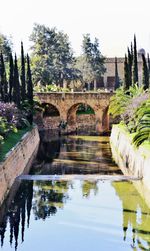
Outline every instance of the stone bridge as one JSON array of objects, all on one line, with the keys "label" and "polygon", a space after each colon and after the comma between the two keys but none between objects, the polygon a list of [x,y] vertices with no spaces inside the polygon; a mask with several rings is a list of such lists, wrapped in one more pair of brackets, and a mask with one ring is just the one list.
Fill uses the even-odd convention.
[{"label": "stone bridge", "polygon": [[[76,112],[79,106],[79,105],[84,104],[90,106],[93,110],[95,114],[95,131],[99,133],[108,131],[109,129],[109,122],[108,109],[110,101],[110,97],[114,94],[111,92],[102,92],[104,93],[93,92],[87,93],[89,92],[75,92],[71,93],[71,92],[67,93],[54,92],[50,93],[36,93],[33,95],[37,96],[40,101],[42,105],[50,105],[54,107],[58,112],[60,117],[60,121],[68,122],[67,123],[67,125],[73,130],[76,126]],[[86,124],[86,121],[83,122]]]}]

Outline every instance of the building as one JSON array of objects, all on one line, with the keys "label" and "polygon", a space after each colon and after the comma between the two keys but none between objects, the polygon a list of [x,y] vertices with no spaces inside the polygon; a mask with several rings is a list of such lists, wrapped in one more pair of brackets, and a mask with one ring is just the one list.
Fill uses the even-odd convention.
[{"label": "building", "polygon": [[[98,79],[96,85],[96,89],[98,89],[105,88],[114,90],[115,80],[115,58],[107,58],[106,57],[105,62],[106,71],[103,76]],[[142,84],[142,65],[143,67],[142,58],[142,54],[146,55],[145,50],[142,48],[138,50],[138,70],[139,84]],[[122,83],[124,80],[124,58],[122,57],[123,58],[119,57],[121,58],[117,58],[117,63],[119,79],[120,79]],[[90,86],[90,90],[93,90],[94,88],[94,84],[91,84]]]}]

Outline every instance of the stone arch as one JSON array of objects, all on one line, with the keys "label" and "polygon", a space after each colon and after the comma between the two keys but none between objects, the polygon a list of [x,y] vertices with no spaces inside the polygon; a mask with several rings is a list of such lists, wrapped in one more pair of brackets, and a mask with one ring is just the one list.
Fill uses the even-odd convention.
[{"label": "stone arch", "polygon": [[[90,120],[92,121],[92,116],[93,118],[93,125],[95,128],[96,116],[95,111],[93,107],[89,104],[84,102],[79,102],[74,104],[68,109],[67,114],[67,123],[69,128],[70,126],[70,129],[75,130],[80,127],[82,127],[82,129],[85,127],[89,127],[90,130],[91,127]],[[76,113],[80,105],[85,105],[90,107],[94,112],[93,117],[92,115],[90,119],[90,115],[89,116],[87,115],[85,119],[86,119],[86,121],[82,121],[84,116],[80,116],[80,120]]]},{"label": "stone arch", "polygon": [[60,123],[60,114],[61,116],[59,108],[57,106],[50,103],[42,103],[41,105],[43,109],[42,115],[44,128],[47,129],[54,129],[58,128],[58,127]]}]

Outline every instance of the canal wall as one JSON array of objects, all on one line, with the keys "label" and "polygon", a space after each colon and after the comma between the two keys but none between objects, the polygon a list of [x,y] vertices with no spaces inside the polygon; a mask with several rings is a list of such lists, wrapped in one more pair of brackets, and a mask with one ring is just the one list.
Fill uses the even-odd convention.
[{"label": "canal wall", "polygon": [[129,175],[133,176],[137,178],[141,178],[141,181],[137,182],[135,182],[135,185],[138,191],[145,199],[149,207],[150,205],[150,147],[146,146],[141,146],[138,148],[132,145],[132,136],[122,127],[118,125],[113,125],[112,131],[111,132],[110,141],[113,158],[120,168],[125,175]]},{"label": "canal wall", "polygon": [[0,163],[0,205],[2,204],[14,182],[17,176],[18,176],[23,173],[28,173],[29,170],[31,166],[33,160],[36,156],[40,140],[38,131],[37,127],[36,127],[31,130],[31,131],[26,133],[21,139],[7,154],[4,161]]}]

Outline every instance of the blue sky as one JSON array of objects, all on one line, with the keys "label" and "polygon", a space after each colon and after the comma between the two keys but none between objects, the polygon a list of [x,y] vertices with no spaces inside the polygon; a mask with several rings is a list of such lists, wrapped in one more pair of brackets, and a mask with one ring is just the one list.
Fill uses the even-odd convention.
[{"label": "blue sky", "polygon": [[0,31],[1,32],[7,35],[11,35],[14,43],[14,49],[18,54],[20,51],[20,41],[23,40],[26,52],[30,48],[29,35],[31,34],[34,23],[39,23],[51,27],[56,27],[60,30],[62,30],[69,35],[70,41],[74,51],[78,55],[81,51],[82,34],[90,33],[92,38],[97,37],[100,43],[100,48],[103,55],[108,56],[124,56],[127,47],[133,39],[134,32],[137,37],[137,44],[138,48],[142,47],[146,49],[147,52],[150,52],[150,29],[149,20],[150,4],[149,0],[103,0],[41,0],[43,1],[35,0],[1,0]]}]

